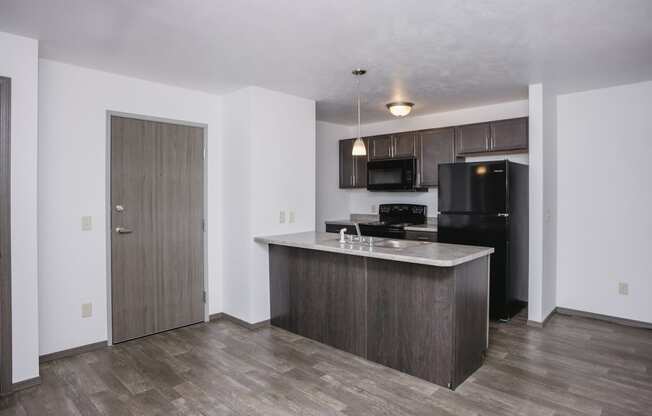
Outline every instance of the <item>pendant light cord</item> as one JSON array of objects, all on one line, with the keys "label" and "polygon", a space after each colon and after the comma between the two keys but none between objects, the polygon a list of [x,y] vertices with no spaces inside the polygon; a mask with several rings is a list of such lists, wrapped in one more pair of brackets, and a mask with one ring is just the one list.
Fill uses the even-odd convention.
[{"label": "pendant light cord", "polygon": [[360,98],[360,77],[358,76],[356,80],[357,82],[357,106],[358,126],[358,137],[360,140],[361,136],[361,119]]}]

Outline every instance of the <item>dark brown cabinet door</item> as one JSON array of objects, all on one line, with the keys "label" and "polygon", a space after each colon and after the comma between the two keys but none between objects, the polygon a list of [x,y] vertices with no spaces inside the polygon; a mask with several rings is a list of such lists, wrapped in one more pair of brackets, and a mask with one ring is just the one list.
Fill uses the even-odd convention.
[{"label": "dark brown cabinet door", "polygon": [[420,186],[425,187],[431,187],[438,186],[438,165],[441,163],[450,163],[455,161],[454,135],[454,128],[444,128],[442,129],[431,130],[421,132],[419,138],[419,172],[420,176],[419,181]]},{"label": "dark brown cabinet door", "polygon": [[394,135],[394,146],[393,153],[392,157],[397,158],[403,158],[412,157],[416,156],[417,146],[417,134],[413,132],[409,132],[407,133],[402,133]]},{"label": "dark brown cabinet door", "polygon": [[306,337],[360,356],[365,357],[366,336],[365,332],[366,318],[364,298],[365,294],[364,263],[364,257],[353,256],[280,246],[270,245],[270,288],[271,324]]},{"label": "dark brown cabinet door", "polygon": [[353,156],[355,165],[354,170],[354,188],[366,188],[367,184],[367,164],[369,152],[369,139],[363,139],[367,152],[367,156]]},{"label": "dark brown cabinet door", "polygon": [[505,150],[503,151],[523,150],[528,148],[528,118],[519,118],[514,119],[491,122],[491,140],[490,147],[492,151]]},{"label": "dark brown cabinet door", "polygon": [[352,139],[339,140],[339,174],[340,188],[353,188],[355,185],[354,177],[355,171],[355,160],[352,154],[353,144],[354,140]]},{"label": "dark brown cabinet door", "polygon": [[369,138],[369,146],[372,151],[368,152],[370,160],[383,159],[387,159],[393,157],[393,140],[392,136],[388,135],[381,136],[375,136]]},{"label": "dark brown cabinet door", "polygon": [[421,265],[374,259],[368,258],[367,266],[367,359],[444,386],[451,382],[453,352],[452,347],[453,329],[452,325],[453,313],[452,305],[454,280],[454,268],[435,268]]},{"label": "dark brown cabinet door", "polygon": [[489,152],[490,124],[488,123],[479,123],[481,124],[476,124],[461,126],[457,128],[456,143],[457,154]]}]

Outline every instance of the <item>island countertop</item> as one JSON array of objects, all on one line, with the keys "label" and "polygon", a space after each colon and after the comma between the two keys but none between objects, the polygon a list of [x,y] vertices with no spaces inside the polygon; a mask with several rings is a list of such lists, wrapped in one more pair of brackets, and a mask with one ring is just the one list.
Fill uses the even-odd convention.
[{"label": "island countertop", "polygon": [[407,243],[408,247],[398,248],[393,248],[363,245],[356,243],[340,243],[338,234],[310,231],[299,233],[280,235],[255,237],[256,242],[267,244],[272,244],[359,256],[395,261],[413,263],[441,267],[453,267],[494,253],[494,248],[428,242],[405,240],[399,240]]}]

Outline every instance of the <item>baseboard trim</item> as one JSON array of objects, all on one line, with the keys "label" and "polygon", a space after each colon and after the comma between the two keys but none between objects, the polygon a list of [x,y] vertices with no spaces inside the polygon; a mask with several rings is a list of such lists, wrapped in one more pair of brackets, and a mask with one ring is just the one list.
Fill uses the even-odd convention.
[{"label": "baseboard trim", "polygon": [[556,310],[552,310],[548,315],[542,322],[535,321],[531,320],[527,320],[527,321],[526,325],[530,327],[539,328],[544,328],[554,314],[555,314]]},{"label": "baseboard trim", "polygon": [[12,384],[12,392],[15,392],[30,388],[41,384],[41,378],[42,377],[38,376],[33,378],[28,379],[18,382]]},{"label": "baseboard trim", "polygon": [[220,312],[221,313],[211,314],[208,319],[212,322],[222,320],[227,320],[240,326],[250,330],[256,330],[265,327],[269,326],[271,320],[266,320],[255,323],[250,323],[235,317],[226,313]]},{"label": "baseboard trim", "polygon": [[84,353],[100,349],[105,347],[108,345],[107,341],[102,341],[95,343],[89,344],[73,348],[52,353],[41,355],[38,362],[43,363]]},{"label": "baseboard trim", "polygon": [[631,327],[647,329],[652,329],[652,323],[651,323],[623,318],[614,317],[595,313],[582,311],[568,308],[557,307],[555,312],[565,315],[581,317],[595,319],[613,323]]}]

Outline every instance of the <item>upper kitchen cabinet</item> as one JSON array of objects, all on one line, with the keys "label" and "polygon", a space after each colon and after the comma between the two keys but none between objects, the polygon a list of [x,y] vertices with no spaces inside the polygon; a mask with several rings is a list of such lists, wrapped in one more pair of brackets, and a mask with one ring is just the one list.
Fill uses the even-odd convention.
[{"label": "upper kitchen cabinet", "polygon": [[[339,188],[366,188],[367,182],[367,170],[366,168],[367,156],[353,156],[352,153],[353,146],[355,139],[339,140]],[[369,142],[367,139],[363,139],[368,152],[369,154]]]},{"label": "upper kitchen cabinet", "polygon": [[457,128],[456,144],[457,154],[476,153],[480,153],[489,151],[490,136],[491,132],[490,125],[489,123],[481,123],[462,126]]},{"label": "upper kitchen cabinet", "polygon": [[528,117],[514,119],[502,120],[457,127],[456,146],[457,155],[473,154],[491,152],[503,152],[528,151]]},{"label": "upper kitchen cabinet", "polygon": [[417,150],[418,134],[414,132],[407,132],[393,135],[393,147],[392,158],[402,158],[415,157],[417,154]]},{"label": "upper kitchen cabinet", "polygon": [[368,140],[369,145],[368,148],[368,154],[370,160],[384,159],[393,158],[394,142],[392,135],[382,135],[378,136],[369,137]]},{"label": "upper kitchen cabinet", "polygon": [[513,119],[491,122],[491,141],[490,146],[492,151],[503,151],[526,150],[528,149],[528,118],[516,118],[518,119]]},{"label": "upper kitchen cabinet", "polygon": [[[367,166],[368,156],[352,156],[354,160],[354,188],[367,188]],[[363,137],[363,141],[367,150],[367,155],[369,155],[369,150],[370,144],[369,139]]]},{"label": "upper kitchen cabinet", "polygon": [[441,163],[451,163],[455,161],[454,128],[443,128],[440,129],[421,131],[418,139],[419,149],[418,153],[419,169],[419,186],[426,187],[431,187],[438,186],[438,165]]}]

